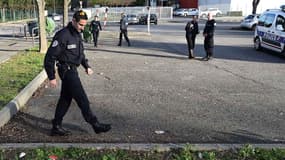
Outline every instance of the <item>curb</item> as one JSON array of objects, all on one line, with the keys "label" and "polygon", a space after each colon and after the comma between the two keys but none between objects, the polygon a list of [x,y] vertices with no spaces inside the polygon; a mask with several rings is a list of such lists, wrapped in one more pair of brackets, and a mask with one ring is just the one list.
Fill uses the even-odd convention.
[{"label": "curb", "polygon": [[[45,147],[74,148],[90,148],[99,150],[106,149],[119,149],[135,151],[153,151],[153,150],[161,152],[169,151],[172,149],[183,148],[187,146],[188,145],[190,145],[192,150],[197,151],[205,151],[216,150],[220,151],[225,150],[236,149],[244,147],[247,144],[202,144],[180,143],[176,144],[172,143],[165,144],[155,143],[89,143],[36,143],[8,143],[4,144],[0,144],[0,149],[15,149],[19,148],[24,149],[22,148],[30,149],[41,148]],[[285,149],[285,144],[250,144],[255,148],[272,149],[274,148]]]},{"label": "curb", "polygon": [[0,127],[4,126],[19,110],[23,107],[33,94],[39,87],[47,78],[47,76],[44,70],[42,70],[24,89],[12,100],[0,111]]}]

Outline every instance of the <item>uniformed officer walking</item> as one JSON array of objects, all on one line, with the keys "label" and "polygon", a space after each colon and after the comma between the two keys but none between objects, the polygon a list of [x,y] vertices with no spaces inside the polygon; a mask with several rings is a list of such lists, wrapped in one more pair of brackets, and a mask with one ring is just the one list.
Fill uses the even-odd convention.
[{"label": "uniformed officer walking", "polygon": [[205,60],[209,60],[213,58],[214,41],[214,33],[216,25],[216,23],[214,19],[212,18],[212,14],[210,13],[208,13],[208,19],[205,26],[203,33],[204,37],[204,48],[206,52],[206,56],[204,58]]},{"label": "uniformed officer walking", "polygon": [[57,83],[55,76],[55,63],[57,63],[58,73],[62,81],[60,96],[56,108],[54,119],[53,118],[52,123],[51,136],[65,136],[70,134],[70,132],[61,127],[62,121],[64,116],[68,110],[71,103],[72,99],[75,99],[86,122],[88,122],[94,128],[95,133],[108,132],[111,128],[111,124],[106,124],[100,123],[96,117],[92,112],[89,105],[89,101],[87,96],[84,90],[77,72],[77,68],[80,64],[84,67],[87,74],[90,75],[94,72],[93,71],[88,64],[88,61],[85,57],[83,45],[83,41],[80,33],[84,30],[84,27],[87,23],[87,14],[83,11],[78,11],[74,13],[72,21],[63,29],[56,33],[50,46],[46,54],[44,61],[44,67],[47,73],[51,87],[56,87]]},{"label": "uniformed officer walking", "polygon": [[199,29],[197,20],[197,16],[194,16],[192,20],[193,21],[188,22],[185,27],[186,34],[186,38],[188,47],[188,51],[189,53],[188,58],[190,59],[194,58],[194,55],[193,50],[195,47],[195,43],[196,35],[199,34]]},{"label": "uniformed officer walking", "polygon": [[98,17],[96,14],[94,17],[94,20],[91,21],[90,26],[90,30],[93,35],[94,48],[95,47],[97,47],[97,45],[99,34],[99,30],[103,30],[102,29],[99,19],[98,21]]},{"label": "uniformed officer walking", "polygon": [[128,21],[126,16],[123,12],[121,15],[120,26],[120,33],[118,46],[121,46],[122,44],[122,36],[124,35],[126,41],[127,41],[129,47],[131,45],[127,34]]}]

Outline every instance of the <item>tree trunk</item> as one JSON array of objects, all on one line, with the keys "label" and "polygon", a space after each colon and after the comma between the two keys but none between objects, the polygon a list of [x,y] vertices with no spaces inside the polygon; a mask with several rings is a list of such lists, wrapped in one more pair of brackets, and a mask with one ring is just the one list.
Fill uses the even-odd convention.
[{"label": "tree trunk", "polygon": [[252,9],[252,14],[256,14],[257,7],[260,1],[261,0],[253,0],[252,4],[253,10]]},{"label": "tree trunk", "polygon": [[68,7],[71,1],[72,0],[64,0],[64,7],[63,22],[63,26],[66,26],[67,25],[69,20],[68,19]]},{"label": "tree trunk", "polygon": [[45,0],[37,0],[38,8],[38,17],[40,38],[39,40],[40,53],[46,53],[47,49],[47,45],[46,30],[46,19],[44,14],[45,10]]}]

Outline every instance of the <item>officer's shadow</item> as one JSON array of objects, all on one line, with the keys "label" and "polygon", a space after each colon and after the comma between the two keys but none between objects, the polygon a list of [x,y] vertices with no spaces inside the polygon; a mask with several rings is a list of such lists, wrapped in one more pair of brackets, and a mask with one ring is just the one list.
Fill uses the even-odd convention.
[{"label": "officer's shadow", "polygon": [[[46,119],[38,117],[35,116],[30,114],[19,111],[13,120],[13,121],[17,121],[17,123],[22,124],[19,126],[22,126],[26,128],[30,128],[32,130],[27,132],[30,132],[41,133],[44,135],[50,135],[50,131],[52,127],[52,125],[51,120]],[[63,127],[69,130],[70,130],[83,133],[88,133],[88,131],[84,129],[83,130],[80,126],[68,123],[62,123]],[[29,134],[31,133],[26,133]]]}]

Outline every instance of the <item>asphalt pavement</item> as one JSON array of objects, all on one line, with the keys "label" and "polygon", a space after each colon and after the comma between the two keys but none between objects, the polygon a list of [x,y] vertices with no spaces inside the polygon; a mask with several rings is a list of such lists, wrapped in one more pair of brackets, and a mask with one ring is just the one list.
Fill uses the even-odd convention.
[{"label": "asphalt pavement", "polygon": [[[285,104],[284,98],[285,88],[283,81],[276,85],[270,82],[271,76],[264,81],[261,76],[251,77],[255,72],[246,71],[246,67],[253,67],[257,70],[269,65],[258,62],[239,61],[239,58],[230,59],[237,56],[223,53],[222,47],[217,47],[215,51],[221,52],[212,61],[203,61],[202,58],[205,54],[203,48],[203,38],[200,34],[197,38],[197,45],[195,49],[195,60],[187,60],[187,49],[184,34],[177,36],[171,34],[167,35],[149,34],[145,32],[129,32],[129,37],[133,46],[129,47],[124,42],[122,47],[117,46],[118,40],[118,31],[106,31],[100,32],[99,46],[95,49],[91,43],[85,43],[86,55],[96,74],[89,76],[85,75],[83,68],[79,68],[81,80],[89,98],[91,108],[102,122],[111,123],[113,127],[111,131],[104,134],[96,135],[89,124],[84,121],[76,102],[72,102],[70,109],[63,120],[63,126],[72,131],[72,135],[68,137],[50,137],[49,132],[55,108],[60,91],[60,86],[54,89],[49,87],[47,83],[42,86],[19,113],[6,125],[0,130],[0,143],[117,143],[132,144],[139,143],[146,144],[153,143],[157,144],[170,143],[235,144],[255,143],[264,144],[281,144],[285,143],[284,110],[281,106]],[[275,64],[282,64],[284,60],[275,60]],[[238,64],[240,68],[233,68],[230,64]],[[285,65],[279,65],[280,69]],[[268,101],[274,97],[274,101]]]}]

